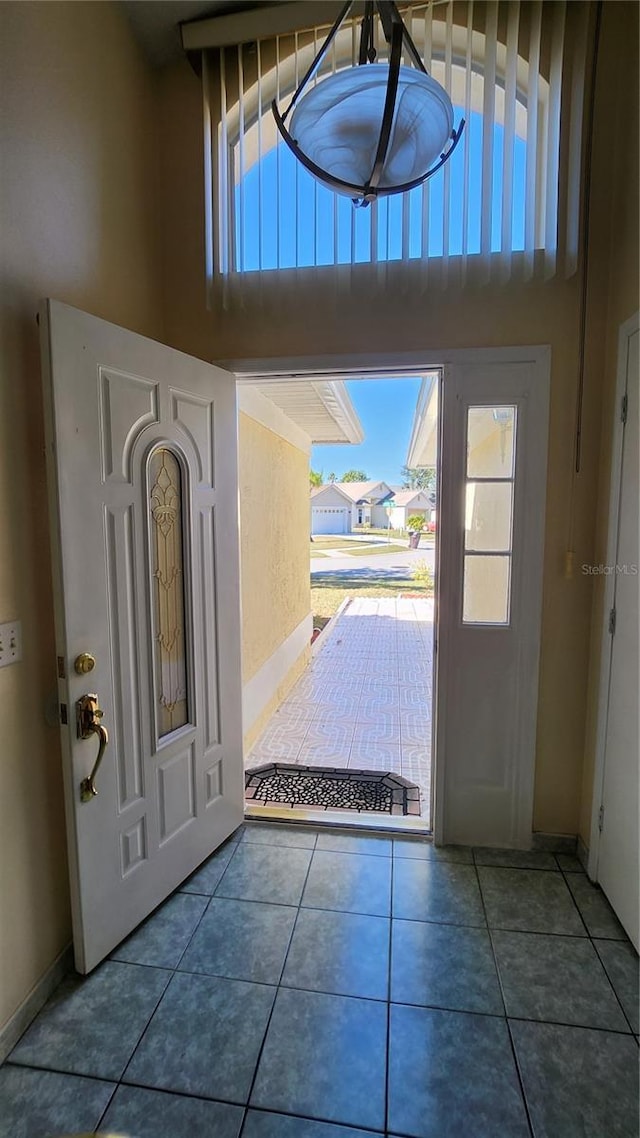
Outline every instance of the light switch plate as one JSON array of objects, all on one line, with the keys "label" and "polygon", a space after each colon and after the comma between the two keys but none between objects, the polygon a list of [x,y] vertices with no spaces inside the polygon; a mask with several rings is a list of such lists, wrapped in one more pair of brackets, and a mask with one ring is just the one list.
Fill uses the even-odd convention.
[{"label": "light switch plate", "polygon": [[0,624],[0,667],[6,666],[17,662],[22,659],[22,628],[21,621],[15,620]]}]

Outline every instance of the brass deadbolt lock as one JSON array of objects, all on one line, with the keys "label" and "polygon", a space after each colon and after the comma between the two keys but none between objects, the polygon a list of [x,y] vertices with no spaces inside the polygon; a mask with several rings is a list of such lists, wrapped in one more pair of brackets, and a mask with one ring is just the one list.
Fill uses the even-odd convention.
[{"label": "brass deadbolt lock", "polygon": [[85,652],[77,656],[74,662],[74,669],[77,674],[82,675],[89,673],[94,669],[96,662],[95,658],[90,654]]}]

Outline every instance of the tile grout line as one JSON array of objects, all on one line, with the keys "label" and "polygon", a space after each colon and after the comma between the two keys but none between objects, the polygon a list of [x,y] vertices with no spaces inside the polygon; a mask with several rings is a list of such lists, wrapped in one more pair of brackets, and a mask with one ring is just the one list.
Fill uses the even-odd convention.
[{"label": "tile grout line", "polygon": [[619,997],[616,988],[611,979],[598,950],[594,942],[595,939],[601,939],[610,940],[610,943],[626,943],[623,941],[611,941],[610,938],[594,938],[591,933],[581,912],[569,884],[567,880],[567,873],[559,866],[561,872],[568,890],[584,924],[591,946],[606,978],[632,1035],[635,1037],[633,1026]]},{"label": "tile grout line", "polygon": [[[164,988],[145,1026],[123,1068],[108,1104],[100,1118],[98,1125],[101,1123],[119,1087],[123,1085],[123,1079],[136,1053],[141,1045],[164,998],[177,973],[179,965],[183,958],[213,899],[213,895],[211,895],[185,947],[180,955],[177,965],[167,970],[171,971],[171,975]],[[236,854],[241,839],[234,843],[235,847],[224,870],[223,875]],[[179,886],[170,897],[176,896],[181,894]],[[146,965],[139,965],[145,968]]]},{"label": "tile grout line", "polygon": [[478,867],[475,863],[475,855],[472,848],[472,856],[474,860],[474,869],[489,940],[495,970],[504,1010],[504,1018],[510,1045],[511,1053],[514,1064],[526,1119],[530,1132],[531,1138],[535,1138],[535,1134],[529,1105],[526,1094],[523,1075],[519,1063],[507,1012],[503,983],[493,942],[492,931],[489,923]]},{"label": "tile grout line", "polygon": [[393,848],[392,844],[390,871],[390,889],[389,922],[387,984],[387,1011],[386,1034],[385,1075],[384,1122],[385,1134],[388,1130],[390,1125],[389,1110],[390,1086],[390,1069],[391,995],[392,965],[393,937],[393,909],[394,887],[394,869]]},{"label": "tile grout line", "polygon": [[[564,1027],[595,1031],[602,1031],[608,1034],[629,1035],[629,1031],[618,1031],[607,1028],[596,1028],[578,1024],[564,1024],[559,1021],[551,1020],[538,1020],[515,1016],[509,1017],[506,1012],[506,1005],[501,975],[497,960],[493,938],[493,932],[503,930],[492,930],[487,919],[487,927],[494,960],[494,964],[505,1008],[505,1014],[495,1018],[506,1019],[510,1037],[511,1047],[521,1087],[523,1100],[529,1121],[529,1110],[510,1024],[510,1020],[534,1023],[542,1023],[557,1024]],[[209,899],[196,926],[191,934],[187,945],[180,956],[180,961],[174,968],[158,965],[135,964],[137,962],[121,962],[131,965],[160,969],[161,970],[173,973],[163,990],[144,1030],[133,1050],[131,1055],[120,1078],[116,1081],[110,1098],[101,1116],[101,1121],[107,1112],[120,1085],[131,1086],[144,1086],[144,1084],[130,1083],[122,1084],[122,1080],[131,1061],[141,1043],[152,1020],[177,971],[186,951],[210,906],[211,901],[216,893],[208,895]],[[296,847],[311,849],[311,854],[299,900],[296,906],[297,912],[280,973],[280,978],[276,985],[264,985],[276,988],[276,993],[260,1050],[249,1095],[249,1099],[253,1089],[261,1056],[265,1043],[278,991],[284,988],[289,990],[290,985],[283,985],[282,980],[295,930],[302,908],[312,908],[303,906],[302,901],[312,863],[317,849],[318,833],[314,834],[314,843],[312,847]],[[388,856],[391,863],[390,867],[392,875],[391,879],[390,930],[388,975],[387,1018],[387,1063],[385,1081],[385,1117],[388,1110],[389,1057],[390,1022],[389,1018],[391,1005],[392,930],[393,926],[393,896],[393,866],[395,860],[406,861],[425,860],[431,863],[437,863],[437,859],[432,858],[422,859],[404,859],[396,855],[392,838],[391,855],[377,855],[381,857]],[[572,938],[580,941],[589,940],[611,987],[617,998],[617,992],[610,979],[594,943],[594,939],[587,927],[586,936],[578,936],[574,934]],[[180,1091],[171,1091],[165,1088],[146,1088],[185,1097],[202,1099],[206,1101],[225,1102],[230,1100],[216,1099],[209,1099],[205,1096],[192,1094]],[[474,868],[484,914],[486,919],[486,908],[474,853],[472,855]],[[106,1079],[102,1076],[80,1075],[72,1071],[59,1071],[60,1074],[74,1075],[78,1077],[91,1078],[101,1082],[111,1082],[114,1080]],[[12,1063],[9,1056],[7,1065],[46,1071],[57,1070],[54,1068],[43,1068],[35,1067],[31,1064]],[[516,929],[515,932],[527,935],[568,936],[572,934],[559,934],[532,932],[528,930]],[[221,876],[219,885],[236,853],[238,847],[244,839],[234,843],[236,848],[231,855],[230,859]],[[437,924],[437,925],[452,924],[451,922],[428,922],[414,920],[414,923]],[[363,855],[353,851],[335,851],[345,853],[351,857]],[[249,1107],[249,1100],[244,1107],[243,1129]],[[582,919],[582,924],[586,927],[586,923],[569,888],[572,897]],[[627,943],[626,941],[614,940],[605,937],[604,940],[613,943]],[[408,1004],[412,1007],[430,1007],[433,1005],[415,1004]],[[624,1009],[620,1003],[625,1022],[629,1022]],[[315,989],[298,989],[294,988],[290,990],[303,991],[315,991]],[[321,910],[319,911],[338,912],[342,913],[346,910]],[[565,871],[560,870],[568,888]],[[460,1011],[460,1009],[439,1009],[446,1011]],[[276,902],[259,902],[263,904],[279,904]],[[371,999],[371,997],[351,997],[358,999]],[[195,973],[199,975],[215,975],[210,973]],[[285,850],[291,847],[281,846],[277,848]],[[247,843],[247,845],[261,845],[261,843]],[[631,1037],[635,1039],[635,1034],[631,1028]],[[478,926],[453,926],[457,927],[468,927],[473,928]],[[242,1104],[234,1103],[233,1105],[242,1107]],[[478,1012],[466,1014],[487,1014]],[[510,867],[492,867],[496,868],[512,868]],[[327,995],[334,995],[337,993],[327,993]],[[277,843],[266,843],[271,846]],[[301,1117],[296,1114],[291,1117]],[[179,888],[174,894],[180,892]],[[347,1125],[341,1123],[335,1125]],[[237,900],[245,900],[241,898]]]},{"label": "tile grout line", "polygon": [[161,1003],[175,975],[175,970],[167,969],[167,971],[171,971],[171,975],[163,988],[142,1032],[141,1033],[122,1069],[119,1077],[115,1080],[116,1084],[108,1105],[99,1121],[100,1123],[110,1104],[122,1083],[123,1078],[151,1023],[154,1018]]},{"label": "tile grout line", "polygon": [[[327,1122],[326,1118],[317,1117],[312,1115],[299,1115],[283,1109],[274,1112],[271,1108],[262,1107],[258,1105],[247,1108],[246,1114],[248,1114],[249,1109],[261,1114],[269,1114],[280,1115],[284,1117],[298,1121],[309,1122],[319,1124],[325,1127],[331,1126],[353,1134],[353,1127],[351,1123],[335,1122]],[[367,1135],[371,1135],[371,1138],[385,1138],[385,1131],[373,1130],[368,1126],[359,1125],[356,1129]],[[238,1134],[238,1138],[242,1138],[244,1129]]]},{"label": "tile grout line", "polygon": [[584,917],[567,879],[567,874],[559,867],[565,886],[573,904],[578,914],[587,936],[590,940],[592,939],[591,934]]},{"label": "tile grout line", "polygon": [[240,1138],[244,1131],[259,1068],[273,1016],[278,995],[282,987],[282,980],[301,910],[303,898],[316,850],[318,836],[316,832],[314,845],[311,849],[311,854],[302,886],[297,907],[297,913],[282,964],[278,981],[275,987],[275,992],[262,1040],[258,1053],[248,1093],[244,1111],[244,1115],[239,1133]]},{"label": "tile grout line", "polygon": [[[609,983],[615,995],[622,1012],[629,1027],[631,1033],[640,1046],[640,1040],[621,1001],[614,983],[598,950],[594,942],[595,939],[607,939],[605,938],[591,938],[591,942]],[[607,940],[607,943],[626,943],[619,941],[613,941]]]}]

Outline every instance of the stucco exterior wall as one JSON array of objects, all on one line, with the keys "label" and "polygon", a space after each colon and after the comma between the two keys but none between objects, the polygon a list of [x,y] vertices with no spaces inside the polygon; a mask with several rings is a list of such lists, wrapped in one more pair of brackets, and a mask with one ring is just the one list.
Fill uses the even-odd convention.
[{"label": "stucco exterior wall", "polygon": [[71,939],[65,829],[56,706],[56,679],[38,332],[35,318],[40,299],[48,295],[150,336],[163,338],[154,230],[155,145],[152,77],[131,38],[123,10],[115,4],[75,3],[11,3],[2,5],[0,48],[0,228],[2,276],[0,351],[0,620],[23,619],[23,661],[0,671],[0,1026],[4,1024]]},{"label": "stucco exterior wall", "polygon": [[308,456],[296,447],[242,412],[239,417],[239,464],[242,620],[243,624],[243,681],[248,681],[310,613]]}]

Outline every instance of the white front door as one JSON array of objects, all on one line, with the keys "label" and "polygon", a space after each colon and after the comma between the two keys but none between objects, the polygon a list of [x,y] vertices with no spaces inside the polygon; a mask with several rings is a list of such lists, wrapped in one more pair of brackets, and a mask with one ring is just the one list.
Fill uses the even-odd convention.
[{"label": "white front door", "polygon": [[[237,827],[243,816],[243,781],[235,378],[230,374],[55,301],[42,305],[41,320],[65,794],[76,966],[88,972]],[[104,755],[91,785],[92,768],[105,741]],[[86,695],[85,719],[77,719]]]},{"label": "white front door", "polygon": [[441,492],[439,517],[435,841],[527,847],[531,844],[541,614],[549,386],[548,350],[541,349],[478,353],[478,362],[446,366],[443,370]]},{"label": "white front door", "polygon": [[614,614],[609,629],[610,643],[604,651],[610,651],[608,685],[605,700],[604,754],[599,841],[597,849],[597,879],[637,949],[640,945],[639,886],[639,835],[638,802],[640,770],[638,708],[640,685],[639,660],[639,514],[640,510],[639,429],[640,414],[639,393],[639,333],[636,319],[634,332],[621,337],[621,363],[624,370],[624,422],[620,440],[619,465],[614,471],[617,507],[610,520],[613,532],[610,544],[611,557],[609,566],[611,586],[607,611]]}]

